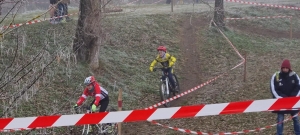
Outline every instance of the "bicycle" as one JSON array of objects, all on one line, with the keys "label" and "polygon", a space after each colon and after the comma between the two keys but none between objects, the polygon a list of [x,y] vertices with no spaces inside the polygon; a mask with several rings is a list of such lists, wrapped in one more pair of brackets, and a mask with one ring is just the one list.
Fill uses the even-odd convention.
[{"label": "bicycle", "polygon": [[[98,124],[89,124],[83,125],[82,134],[83,135],[89,135],[91,133],[93,135],[97,134],[98,135],[117,135],[118,133],[118,128],[117,123],[102,123]],[[88,107],[83,107],[86,109],[86,113],[93,113],[90,106],[86,106]],[[78,109],[77,108],[75,111],[78,115],[79,113]],[[110,109],[112,110],[108,110],[108,112],[113,111],[117,111],[114,109]],[[98,130],[93,130],[96,129]]]},{"label": "bicycle", "polygon": [[[158,69],[162,71],[162,75],[160,79],[161,83],[160,88],[160,96],[162,101],[163,101],[171,97],[172,97],[170,93],[171,91],[173,94],[173,96],[175,96],[180,93],[179,81],[178,80],[176,74],[173,73],[173,79],[175,83],[175,84],[177,87],[177,91],[175,91],[175,88],[173,88],[169,80],[167,72],[164,72],[165,68],[154,68],[154,71],[158,70]],[[165,107],[170,107],[170,102],[164,104]]]}]

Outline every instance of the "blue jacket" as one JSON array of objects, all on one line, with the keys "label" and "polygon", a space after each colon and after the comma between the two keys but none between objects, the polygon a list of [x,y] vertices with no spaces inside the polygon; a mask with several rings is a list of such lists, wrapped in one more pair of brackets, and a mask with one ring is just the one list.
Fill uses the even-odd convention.
[{"label": "blue jacket", "polygon": [[[270,85],[270,89],[273,96],[273,98],[277,98],[290,97],[300,96],[300,91],[299,76],[294,72],[292,71],[288,73],[290,74],[285,75],[281,72],[277,72],[272,76]],[[295,112],[297,111],[281,111],[279,112],[288,113]],[[277,113],[280,111],[274,111]]]}]

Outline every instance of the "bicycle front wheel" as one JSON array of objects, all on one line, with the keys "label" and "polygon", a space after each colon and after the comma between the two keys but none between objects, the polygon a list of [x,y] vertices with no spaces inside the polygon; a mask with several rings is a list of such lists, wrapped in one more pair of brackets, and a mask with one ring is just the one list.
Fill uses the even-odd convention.
[{"label": "bicycle front wheel", "polygon": [[[168,93],[170,92],[167,92],[168,90],[165,82],[162,82],[161,85],[160,89],[160,93],[161,101],[164,101],[169,98],[169,94]],[[166,107],[170,107],[170,102],[166,103],[163,105]]]}]

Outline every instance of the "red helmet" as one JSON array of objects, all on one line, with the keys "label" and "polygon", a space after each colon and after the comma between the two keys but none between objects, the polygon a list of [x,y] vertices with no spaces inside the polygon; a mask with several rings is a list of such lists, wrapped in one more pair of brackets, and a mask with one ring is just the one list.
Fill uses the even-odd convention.
[{"label": "red helmet", "polygon": [[94,82],[95,82],[95,80],[94,76],[90,76],[86,78],[84,82],[85,85],[88,85]]},{"label": "red helmet", "polygon": [[159,46],[157,49],[157,51],[162,51],[166,52],[167,50],[165,46]]}]

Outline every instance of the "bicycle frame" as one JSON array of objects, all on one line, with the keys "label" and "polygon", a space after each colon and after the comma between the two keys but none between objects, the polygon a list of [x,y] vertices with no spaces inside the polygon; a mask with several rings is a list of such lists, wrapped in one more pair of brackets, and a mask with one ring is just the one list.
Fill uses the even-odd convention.
[{"label": "bicycle frame", "polygon": [[[167,94],[169,95],[170,94],[169,87],[169,79],[167,75],[164,71],[162,71],[162,75],[161,82],[165,83],[167,90]],[[165,80],[162,79],[165,78]]]}]

